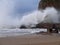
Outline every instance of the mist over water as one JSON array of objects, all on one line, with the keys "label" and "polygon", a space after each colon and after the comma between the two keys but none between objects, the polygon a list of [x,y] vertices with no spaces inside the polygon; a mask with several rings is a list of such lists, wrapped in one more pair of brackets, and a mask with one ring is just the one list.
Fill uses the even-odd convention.
[{"label": "mist over water", "polygon": [[44,16],[45,14],[44,21],[42,22],[51,23],[60,23],[59,19],[59,15],[57,10],[53,7],[47,7],[44,11]]},{"label": "mist over water", "polygon": [[55,23],[59,23],[59,19],[58,12],[55,8],[51,7],[47,7],[46,9],[41,11],[42,10],[36,10],[24,15],[21,19],[17,17],[15,18],[12,17],[12,14],[14,10],[14,5],[15,7],[14,2],[13,0],[1,0],[0,3],[0,28],[17,28],[18,26],[18,29],[21,25],[25,25],[27,27],[33,27],[37,24],[42,22]]},{"label": "mist over water", "polygon": [[17,18],[13,18],[12,15],[12,14],[14,10],[14,1],[12,0],[1,0],[0,3],[0,28],[8,28],[17,27],[18,24],[20,19],[19,20],[17,16]]},{"label": "mist over water", "polygon": [[[41,30],[43,29],[39,30],[41,29],[20,29],[18,28],[22,25],[24,25],[29,28],[30,27],[35,27],[36,25],[37,24],[42,22],[47,23],[47,22],[50,23],[60,23],[59,19],[60,19],[59,15],[60,17],[60,12],[58,15],[58,11],[53,7],[48,7],[44,10],[37,10],[30,12],[26,14],[24,14],[24,16],[20,18],[21,17],[15,16],[17,17],[12,16],[14,15],[13,12],[14,14],[15,4],[13,0],[0,0],[0,37],[9,36],[15,36],[13,35],[17,36],[15,35],[21,35],[34,33],[42,31],[45,31],[45,29]],[[39,1],[40,1],[41,0],[39,0]],[[19,15],[20,15],[20,14],[19,13]],[[46,31],[47,31],[47,30],[46,29]]]},{"label": "mist over water", "polygon": [[37,10],[27,15],[23,16],[23,18],[22,18],[20,23],[22,24],[20,25],[23,25],[27,27],[33,27],[37,24],[42,22],[45,23],[60,23],[59,18],[58,11],[53,7],[48,7],[44,10]]}]

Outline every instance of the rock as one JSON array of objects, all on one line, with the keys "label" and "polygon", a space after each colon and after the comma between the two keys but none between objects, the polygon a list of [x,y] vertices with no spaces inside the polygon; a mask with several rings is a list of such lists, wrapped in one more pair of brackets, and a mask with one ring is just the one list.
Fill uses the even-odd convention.
[{"label": "rock", "polygon": [[21,28],[19,29],[26,29],[27,27],[23,25],[19,27]]},{"label": "rock", "polygon": [[47,7],[53,7],[59,10],[60,10],[60,0],[41,0],[39,3],[38,9],[40,10],[41,9],[45,9]]}]

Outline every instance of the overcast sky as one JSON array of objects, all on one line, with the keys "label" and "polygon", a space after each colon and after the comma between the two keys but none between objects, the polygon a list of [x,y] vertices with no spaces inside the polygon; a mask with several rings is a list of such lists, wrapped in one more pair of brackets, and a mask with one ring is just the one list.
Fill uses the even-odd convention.
[{"label": "overcast sky", "polygon": [[14,9],[15,13],[20,13],[21,14],[29,12],[37,9],[38,5],[38,0],[13,0],[15,1],[15,5],[14,3],[15,7]]}]

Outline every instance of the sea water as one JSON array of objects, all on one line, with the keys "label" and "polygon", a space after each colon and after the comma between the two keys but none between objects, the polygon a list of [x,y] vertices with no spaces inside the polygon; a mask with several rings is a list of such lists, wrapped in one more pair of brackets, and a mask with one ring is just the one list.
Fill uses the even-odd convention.
[{"label": "sea water", "polygon": [[23,35],[36,33],[42,31],[46,32],[48,30],[44,29],[0,29],[0,37],[1,37],[14,36]]}]

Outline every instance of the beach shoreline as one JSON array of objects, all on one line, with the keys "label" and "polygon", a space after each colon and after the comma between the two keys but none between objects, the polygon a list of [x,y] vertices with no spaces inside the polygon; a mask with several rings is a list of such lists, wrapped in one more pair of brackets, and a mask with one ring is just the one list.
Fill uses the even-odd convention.
[{"label": "beach shoreline", "polygon": [[53,35],[46,34],[48,35],[44,34],[46,35],[42,34],[28,34],[26,35],[17,36],[5,37],[1,37],[0,40],[0,45],[60,45],[60,34],[51,34]]}]

